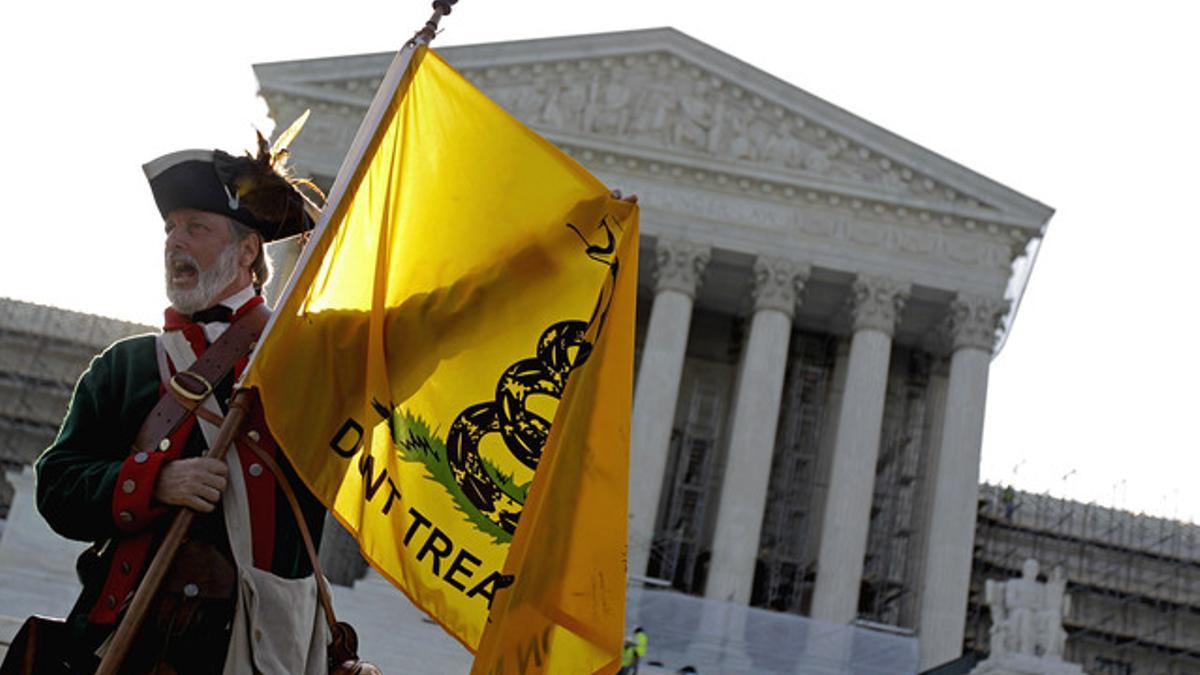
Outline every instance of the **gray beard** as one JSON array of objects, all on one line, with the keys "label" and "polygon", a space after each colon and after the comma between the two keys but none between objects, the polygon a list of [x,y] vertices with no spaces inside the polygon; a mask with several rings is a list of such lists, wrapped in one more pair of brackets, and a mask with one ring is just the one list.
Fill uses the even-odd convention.
[{"label": "gray beard", "polygon": [[[188,254],[181,252],[171,252],[166,258],[166,294],[171,305],[178,312],[189,315],[214,305],[219,294],[235,281],[238,273],[237,260],[237,245],[232,241],[219,255],[216,261],[207,269],[201,270],[196,260]],[[174,288],[171,282],[171,262],[182,261],[189,263],[198,270],[197,286],[191,289]]]}]

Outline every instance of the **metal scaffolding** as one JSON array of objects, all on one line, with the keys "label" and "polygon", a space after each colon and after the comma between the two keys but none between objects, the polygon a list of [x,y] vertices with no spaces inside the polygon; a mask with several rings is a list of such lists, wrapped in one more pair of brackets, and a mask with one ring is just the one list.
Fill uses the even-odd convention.
[{"label": "metal scaffolding", "polygon": [[720,492],[719,487],[721,460],[719,448],[728,404],[728,366],[689,358],[681,386],[677,418],[683,420],[672,431],[662,497],[647,571],[650,577],[670,581],[674,588],[690,593],[702,593],[711,554],[712,518]]},{"label": "metal scaffolding", "polygon": [[751,600],[753,606],[795,613],[807,612],[815,578],[816,557],[815,488],[819,478],[817,466],[825,422],[837,343],[831,336],[798,332],[793,336],[769,485]]},{"label": "metal scaffolding", "polygon": [[920,507],[924,494],[922,476],[927,462],[929,417],[928,397],[931,359],[920,351],[898,348],[893,350],[892,371],[889,377],[876,471],[870,524],[859,607],[859,617],[879,623],[912,628],[916,624],[917,578],[920,551],[918,524],[924,512]]},{"label": "metal scaffolding", "polygon": [[1024,559],[1037,559],[1044,574],[1060,566],[1065,573],[1072,606],[1064,621],[1068,632],[1066,659],[1082,664],[1089,673],[1188,675],[1200,674],[1200,527],[1193,524],[986,484],[980,490],[975,552],[965,647],[986,652],[990,619],[981,598],[984,579],[1018,576]]}]

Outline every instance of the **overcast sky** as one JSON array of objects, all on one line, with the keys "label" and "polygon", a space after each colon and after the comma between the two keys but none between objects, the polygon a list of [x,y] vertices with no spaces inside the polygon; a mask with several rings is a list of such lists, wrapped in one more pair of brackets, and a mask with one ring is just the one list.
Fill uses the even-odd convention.
[{"label": "overcast sky", "polygon": [[[1057,209],[1010,338],[991,369],[982,476],[987,480],[1191,520],[1200,517],[1196,420],[1200,415],[1196,252],[1200,239],[1195,206],[1200,160],[1197,23],[1188,3],[1024,2],[767,2],[461,0],[434,46],[664,26],[677,29]],[[0,32],[6,94],[0,112],[6,155],[0,169],[7,190],[5,236],[0,248],[0,295],[157,325],[162,310],[161,224],[140,171],[142,161],[185,147],[240,149],[252,143],[254,125],[271,130],[250,66],[257,62],[396,50],[429,14],[428,1],[343,2],[21,3],[8,7]]]}]

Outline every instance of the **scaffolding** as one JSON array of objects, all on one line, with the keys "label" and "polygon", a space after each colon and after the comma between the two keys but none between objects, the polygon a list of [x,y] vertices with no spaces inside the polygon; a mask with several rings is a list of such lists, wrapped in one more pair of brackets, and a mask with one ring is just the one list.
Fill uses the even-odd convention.
[{"label": "scaffolding", "polygon": [[914,350],[898,348],[893,351],[893,366],[888,382],[875,479],[870,523],[859,606],[859,618],[889,625],[915,627],[917,598],[914,589],[918,587],[919,534],[917,525],[923,515],[919,507],[923,494],[921,478],[928,457],[929,397],[931,360],[927,354]]},{"label": "scaffolding", "polygon": [[685,369],[678,406],[683,421],[672,429],[663,494],[649,557],[648,572],[649,577],[668,580],[674,588],[689,593],[703,592],[710,557],[711,517],[719,491],[720,455],[718,445],[721,440],[728,401],[729,379],[726,366],[690,358]]},{"label": "scaffolding", "polygon": [[1018,576],[1024,559],[1037,559],[1044,574],[1060,566],[1065,573],[1072,605],[1064,621],[1068,634],[1066,658],[1081,664],[1089,673],[1187,675],[1200,674],[1200,527],[1192,524],[992,485],[983,485],[980,492],[974,562],[965,647],[982,652],[987,650],[990,619],[981,598],[984,579]]},{"label": "scaffolding", "polygon": [[790,354],[767,496],[758,556],[752,590],[751,605],[785,612],[802,613],[808,610],[815,579],[816,558],[814,497],[819,476],[817,467],[825,421],[837,342],[830,336],[797,332],[790,343]]}]

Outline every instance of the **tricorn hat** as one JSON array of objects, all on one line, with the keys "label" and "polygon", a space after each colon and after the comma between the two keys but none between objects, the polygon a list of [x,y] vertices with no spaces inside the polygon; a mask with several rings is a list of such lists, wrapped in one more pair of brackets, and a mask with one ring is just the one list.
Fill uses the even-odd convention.
[{"label": "tricorn hat", "polygon": [[177,208],[191,208],[225,215],[258,232],[269,242],[299,234],[312,228],[318,208],[300,189],[307,188],[323,198],[319,189],[308,180],[293,177],[285,162],[288,152],[286,147],[307,118],[307,112],[282,134],[272,147],[259,132],[257,155],[234,156],[221,150],[182,150],[164,155],[145,164],[143,168],[158,208],[163,217]]}]

